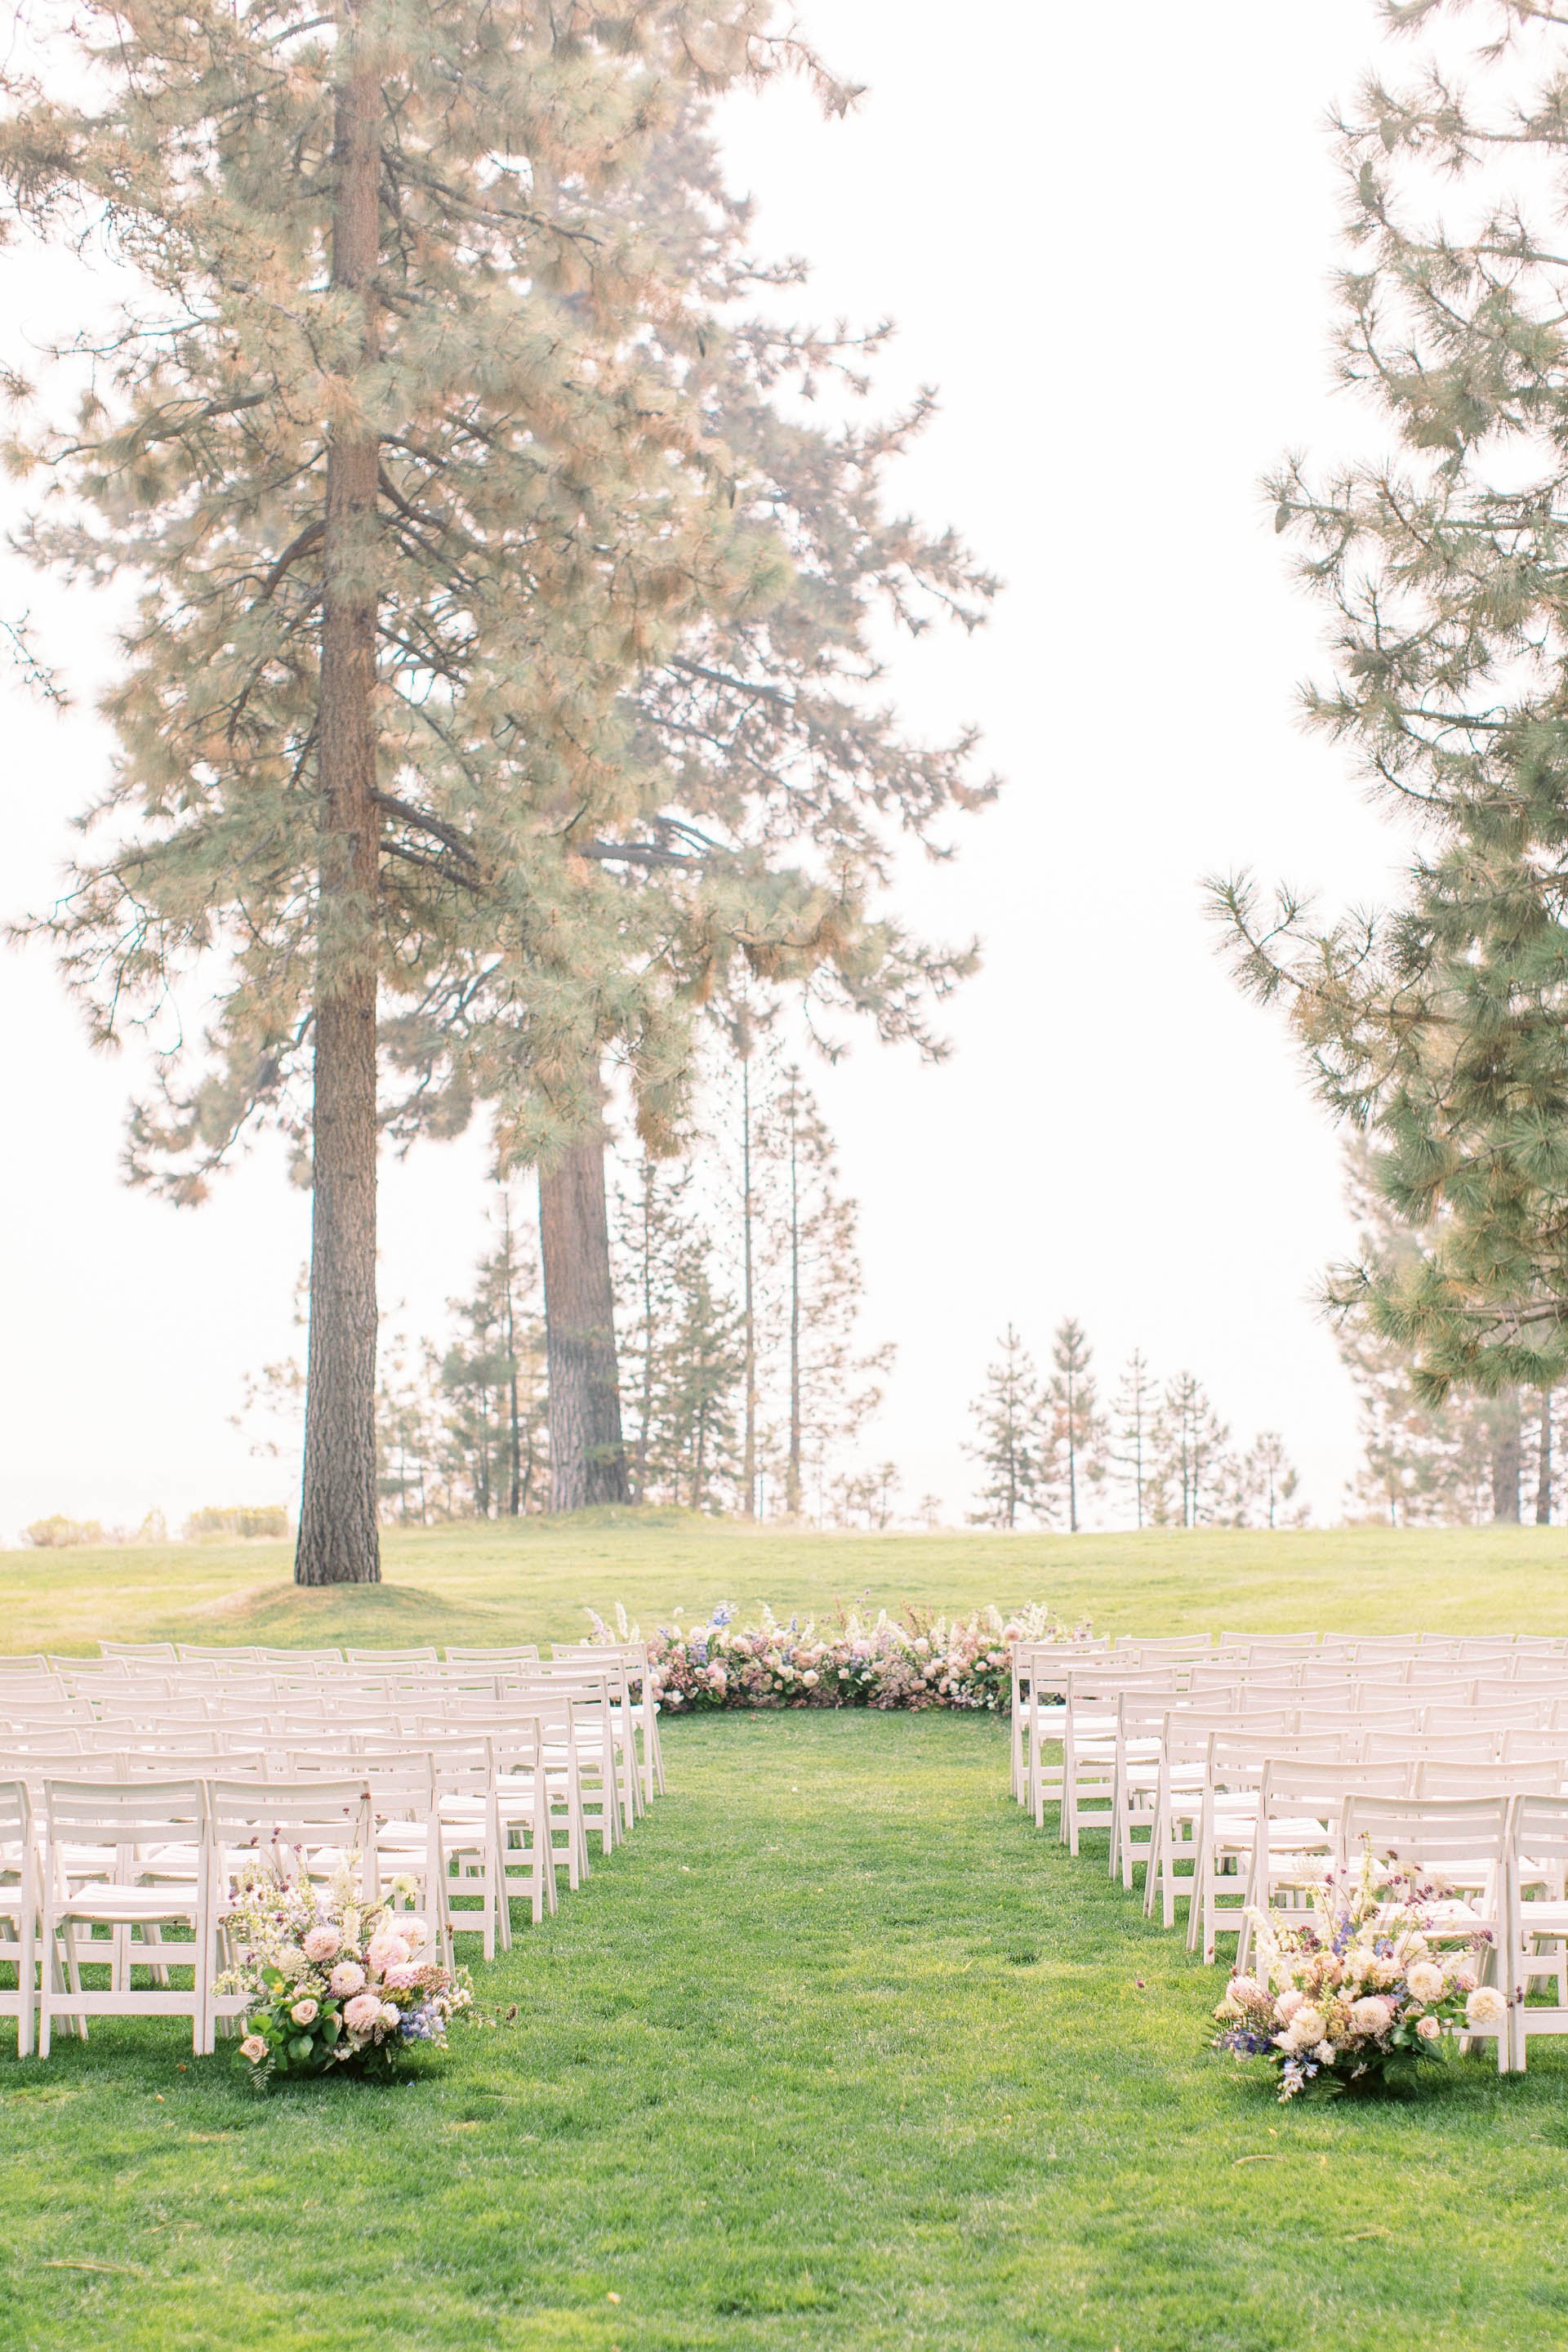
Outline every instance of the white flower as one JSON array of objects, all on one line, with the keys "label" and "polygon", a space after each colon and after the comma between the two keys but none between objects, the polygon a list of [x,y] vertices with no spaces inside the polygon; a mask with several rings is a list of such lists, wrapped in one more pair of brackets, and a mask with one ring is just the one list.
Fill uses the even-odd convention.
[{"label": "white flower", "polygon": [[1442,1969],[1429,1959],[1416,1959],[1407,1969],[1406,1981],[1412,1997],[1425,2005],[1441,2000],[1446,1987],[1446,1980]]},{"label": "white flower", "polygon": [[1507,2013],[1507,2004],[1501,1993],[1495,1987],[1482,1986],[1471,1991],[1466,2000],[1466,2015],[1468,2025],[1478,2031],[1500,2029]]},{"label": "white flower", "polygon": [[1320,2011],[1309,2004],[1298,2008],[1291,2021],[1290,2031],[1291,2038],[1299,2047],[1315,2043],[1322,2039],[1326,2031],[1326,2021]]},{"label": "white flower", "polygon": [[1373,1995],[1355,2000],[1350,2011],[1351,2022],[1358,2033],[1375,2038],[1385,2032],[1394,2021],[1394,2009],[1388,2001]]},{"label": "white flower", "polygon": [[1317,2044],[1311,2053],[1314,2060],[1321,2066],[1330,2065],[1333,2063],[1336,2053],[1332,2043],[1325,2039]]}]

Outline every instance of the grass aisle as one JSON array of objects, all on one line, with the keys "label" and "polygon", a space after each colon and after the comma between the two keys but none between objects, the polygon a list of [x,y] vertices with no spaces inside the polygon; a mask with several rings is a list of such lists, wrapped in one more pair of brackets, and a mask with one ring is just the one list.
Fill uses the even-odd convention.
[{"label": "grass aisle", "polygon": [[573,1904],[481,1982],[487,2006],[519,2016],[463,2038],[451,2064],[409,2089],[303,2086],[256,2103],[235,2083],[231,2055],[180,2072],[177,2031],[153,2023],[102,2026],[36,2074],[0,2061],[0,2346],[132,2352],[686,2352],[686,2348],[1098,2352],[1279,2352],[1417,2343],[1427,2352],[1568,2347],[1564,2060],[1543,2053],[1524,2084],[1502,2087],[1478,2063],[1407,2106],[1282,2111],[1202,2049],[1216,1984],[1106,1881],[1099,1856],[1071,1865],[1006,1801],[1005,1731],[963,1718],[786,1715],[685,1723],[668,1735],[671,1795]]}]

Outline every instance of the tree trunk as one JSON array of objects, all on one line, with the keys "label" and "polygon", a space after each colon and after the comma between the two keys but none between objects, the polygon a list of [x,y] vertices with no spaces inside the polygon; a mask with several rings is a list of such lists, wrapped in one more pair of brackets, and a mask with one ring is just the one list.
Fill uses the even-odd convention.
[{"label": "tree trunk", "polygon": [[1497,1523],[1519,1524],[1521,1517],[1520,1494],[1521,1460],[1521,1419],[1517,1398],[1511,1400],[1493,1433],[1491,1453],[1492,1519]]},{"label": "tree trunk", "polygon": [[798,1156],[793,1092],[790,1111],[789,1433],[785,1488],[786,1517],[797,1518],[803,1510],[803,1448],[801,1249]]},{"label": "tree trunk", "polygon": [[605,1139],[602,1126],[540,1171],[540,1221],[545,1304],[552,1513],[628,1500],[628,1490],[616,1364],[605,1177]]},{"label": "tree trunk", "polygon": [[[295,1575],[303,1586],[379,1581],[375,1429],[377,1070],[376,1066],[378,834],[375,809],[376,598],[371,569],[380,455],[374,436],[351,427],[332,430],[327,461],[319,739],[321,825],[314,1051],[312,1248],[303,1482]],[[363,355],[374,357],[377,338],[374,285],[379,257],[379,87],[373,73],[356,73],[341,86],[336,101],[332,282],[364,291]]]},{"label": "tree trunk", "polygon": [[1536,1490],[1534,1515],[1536,1525],[1550,1525],[1552,1476],[1552,1416],[1551,1390],[1543,1388],[1540,1393]]},{"label": "tree trunk", "polygon": [[749,1057],[742,1054],[742,1148],[743,1325],[743,1457],[742,1461],[743,1516],[750,1520],[756,1517],[757,1458],[757,1364],[753,1247],[753,1204],[752,1173],[752,1139]]}]

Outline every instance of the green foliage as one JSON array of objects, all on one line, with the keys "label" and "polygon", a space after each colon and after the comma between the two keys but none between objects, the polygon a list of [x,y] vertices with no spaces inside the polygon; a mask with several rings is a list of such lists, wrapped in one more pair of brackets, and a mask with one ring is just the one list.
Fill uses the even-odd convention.
[{"label": "green foliage", "polygon": [[817,1102],[797,1066],[751,1036],[698,1100],[704,1138],[674,1160],[644,1157],[620,1175],[616,1227],[623,1391],[628,1405],[635,1490],[641,1499],[735,1507],[747,1515],[873,1517],[889,1490],[887,1476],[844,1468],[845,1453],[881,1399],[875,1379],[892,1353],[856,1346],[862,1283],[857,1244],[858,1204],[842,1192],[836,1148]]},{"label": "green foliage", "polygon": [[62,1514],[56,1514],[31,1523],[24,1531],[24,1542],[36,1549],[78,1549],[88,1546],[100,1546],[109,1540],[101,1525],[94,1520],[80,1521]]},{"label": "green foliage", "polygon": [[[413,10],[374,0],[331,26],[302,0],[247,11],[147,0],[129,17],[100,6],[29,25],[40,81],[13,59],[0,175],[20,221],[111,258],[130,290],[117,323],[63,354],[56,383],[87,384],[75,416],[30,415],[12,458],[44,480],[26,544],[78,581],[131,575],[141,595],[108,709],[122,753],[98,815],[111,838],[44,922],[102,1038],[142,1018],[165,1047],[159,1094],[135,1114],[132,1168],[187,1200],[257,1122],[277,1121],[303,1147],[315,961],[324,944],[317,776],[324,485],[329,435],[369,436],[380,454],[379,507],[355,560],[376,591],[378,869],[374,901],[337,908],[380,971],[394,1130],[452,1133],[489,1097],[506,1159],[548,1150],[597,1114],[600,1059],[613,1050],[629,1070],[646,1134],[667,1139],[686,1089],[694,1013],[739,969],[870,1012],[888,1033],[925,1036],[920,1006],[973,960],[923,949],[873,909],[894,835],[931,831],[988,793],[968,776],[972,742],[912,749],[875,697],[874,609],[916,629],[945,611],[973,624],[991,591],[956,543],[883,513],[883,476],[927,411],[876,425],[807,422],[794,394],[856,378],[865,349],[752,316],[759,285],[790,280],[752,255],[746,211],[723,190],[707,117],[719,95],[799,70],[835,110],[848,98],[760,0],[663,0],[653,7]],[[380,250],[368,310],[322,269],[338,175],[332,110],[346,77],[369,73],[379,88]],[[215,1008],[205,1034],[177,1051],[172,992],[193,975]],[[63,58],[74,45],[94,96],[77,105]]]},{"label": "green foliage", "polygon": [[[1373,1177],[1396,1215],[1427,1238],[1419,1252],[1335,1269],[1326,1297],[1401,1351],[1427,1402],[1459,1384],[1490,1395],[1553,1385],[1568,1373],[1568,728],[1561,583],[1568,545],[1563,230],[1568,215],[1568,19],[1532,0],[1464,0],[1450,13],[1480,39],[1468,73],[1448,70],[1449,44],[1404,81],[1367,81],[1338,129],[1352,251],[1340,280],[1339,366],[1343,383],[1366,394],[1395,443],[1393,456],[1314,478],[1294,462],[1269,486],[1279,526],[1302,546],[1301,572],[1330,614],[1338,674],[1306,698],[1310,719],[1352,750],[1371,790],[1416,830],[1400,902],[1384,913],[1353,913],[1323,929],[1289,889],[1268,908],[1245,875],[1218,886],[1217,901],[1244,982],[1263,1000],[1281,997],[1321,1097],[1335,1115],[1373,1137]],[[1435,12],[1421,5],[1388,13],[1413,31]]]},{"label": "green foliage", "polygon": [[286,1538],[289,1531],[289,1513],[282,1506],[237,1507],[205,1507],[189,1516],[182,1531],[184,1541],[201,1543],[230,1538],[242,1540]]},{"label": "green foliage", "polygon": [[970,1411],[976,1428],[975,1440],[965,1448],[980,1466],[983,1479],[977,1508],[970,1514],[971,1523],[1013,1531],[1022,1523],[1050,1517],[1052,1502],[1042,1435],[1043,1396],[1036,1366],[1011,1322],[998,1341],[998,1355],[987,1368],[984,1387]]},{"label": "green foliage", "polygon": [[1081,1326],[1070,1317],[1059,1324],[1052,1340],[1052,1367],[1044,1393],[1049,1449],[1047,1476],[1059,1499],[1066,1498],[1069,1532],[1077,1532],[1079,1525],[1080,1485],[1098,1486],[1105,1472],[1106,1431],[1092,1366],[1092,1352]]}]

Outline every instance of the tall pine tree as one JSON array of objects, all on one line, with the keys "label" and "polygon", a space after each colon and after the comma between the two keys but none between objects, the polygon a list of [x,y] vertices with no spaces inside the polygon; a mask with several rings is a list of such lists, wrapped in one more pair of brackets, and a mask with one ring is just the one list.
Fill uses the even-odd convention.
[{"label": "tall pine tree", "polygon": [[[1329,609],[1339,671],[1307,698],[1310,719],[1351,747],[1373,793],[1412,823],[1418,837],[1395,908],[1321,928],[1289,890],[1269,908],[1245,876],[1219,886],[1218,900],[1244,981],[1261,999],[1282,998],[1320,1094],[1334,1113],[1371,1136],[1373,1180],[1402,1223],[1427,1237],[1420,1252],[1337,1269],[1327,1295],[1398,1349],[1428,1402],[1459,1385],[1501,1399],[1568,1375],[1568,661],[1560,616],[1568,529],[1568,16],[1547,0],[1459,0],[1450,12],[1476,38],[1471,69],[1452,73],[1435,51],[1407,77],[1368,80],[1338,126],[1352,252],[1340,282],[1339,373],[1373,403],[1394,452],[1317,479],[1292,464],[1271,487],[1279,527],[1303,546],[1302,575]],[[1388,21],[1414,36],[1437,14],[1436,0],[1387,0]],[[1518,1479],[1505,1433],[1494,1475],[1505,1514],[1517,1508]]]},{"label": "tall pine tree", "polygon": [[[271,1117],[308,1141],[314,1212],[306,1447],[297,1574],[304,1583],[375,1580],[375,1215],[377,1120],[451,1128],[477,1090],[509,1096],[510,1124],[548,1165],[597,1117],[597,1050],[614,1036],[658,1094],[679,1062],[680,1012],[665,966],[627,952],[615,859],[639,860],[648,761],[629,758],[636,680],[776,594],[799,567],[713,431],[712,400],[674,346],[700,351],[712,285],[694,286],[683,236],[655,234],[621,191],[700,99],[811,60],[770,30],[764,0],[661,0],[407,11],[393,0],[283,1],[237,12],[210,0],[89,4],[41,26],[53,92],[12,74],[0,179],[27,224],[106,249],[131,289],[118,326],[79,345],[87,387],[72,422],[31,429],[18,457],[53,476],[29,538],[37,554],[87,580],[126,570],[142,586],[121,682],[107,702],[122,756],[101,805],[111,836],[45,923],[106,1040],[137,1011],[154,1020],[187,972],[205,980],[215,1009],[205,1035],[132,1128],[138,1170],[191,1200],[246,1130]],[[556,1324],[589,1458],[597,1452],[607,1281],[572,1284]],[[810,940],[837,925],[853,971],[875,956],[851,887],[806,920]],[[411,1081],[390,1105],[378,1086],[379,1032]],[[797,953],[798,908],[764,950]],[[458,1055],[432,1088],[440,1033]],[[526,1060],[530,1117],[510,1098]],[[567,1206],[596,1203],[585,1179]]]}]

